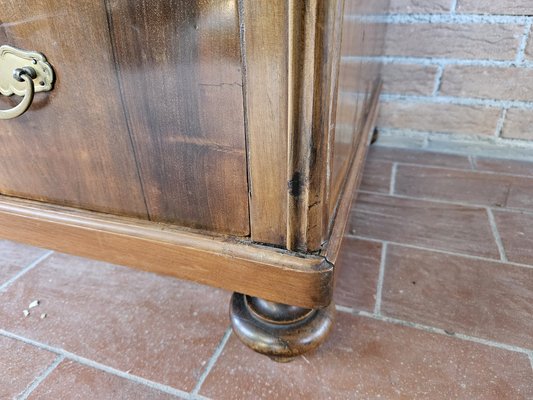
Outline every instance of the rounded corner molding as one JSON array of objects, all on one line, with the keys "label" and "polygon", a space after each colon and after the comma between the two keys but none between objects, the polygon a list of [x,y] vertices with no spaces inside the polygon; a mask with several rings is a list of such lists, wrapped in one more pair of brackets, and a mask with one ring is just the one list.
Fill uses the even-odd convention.
[{"label": "rounded corner molding", "polygon": [[18,105],[11,109],[7,110],[0,110],[0,120],[14,119],[25,113],[32,104],[35,93],[52,91],[55,78],[53,69],[43,54],[33,51],[25,51],[6,45],[0,46],[0,94],[4,96],[13,96],[11,95],[23,96],[23,100]]}]

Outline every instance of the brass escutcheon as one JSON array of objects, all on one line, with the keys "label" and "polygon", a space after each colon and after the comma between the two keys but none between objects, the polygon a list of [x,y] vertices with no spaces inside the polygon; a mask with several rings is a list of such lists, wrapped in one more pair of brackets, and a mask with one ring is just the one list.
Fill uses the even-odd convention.
[{"label": "brass escutcheon", "polygon": [[0,94],[6,96],[24,96],[23,100],[14,108],[7,110],[0,110],[0,120],[13,119],[25,113],[31,105],[35,93],[48,91],[52,90],[55,77],[53,70],[43,54],[37,52],[20,50],[10,46],[4,45],[0,47]]}]

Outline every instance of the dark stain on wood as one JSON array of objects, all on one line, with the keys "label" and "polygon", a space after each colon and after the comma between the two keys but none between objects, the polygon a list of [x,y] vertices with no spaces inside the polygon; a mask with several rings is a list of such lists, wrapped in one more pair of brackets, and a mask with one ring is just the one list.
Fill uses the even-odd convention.
[{"label": "dark stain on wood", "polygon": [[302,187],[301,176],[300,172],[296,171],[293,175],[292,179],[288,182],[288,186],[289,190],[291,196],[295,197],[299,197],[301,195],[302,191]]}]

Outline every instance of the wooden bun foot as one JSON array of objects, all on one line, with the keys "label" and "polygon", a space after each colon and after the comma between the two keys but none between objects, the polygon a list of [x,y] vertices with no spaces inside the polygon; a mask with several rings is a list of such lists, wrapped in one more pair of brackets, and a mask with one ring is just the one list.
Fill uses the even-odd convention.
[{"label": "wooden bun foot", "polygon": [[326,338],[331,328],[335,312],[335,307],[333,303],[322,309],[308,309],[271,302],[258,298],[234,293],[231,300],[230,315],[233,330],[242,342],[255,351],[268,356],[276,362],[287,362],[319,346]]}]

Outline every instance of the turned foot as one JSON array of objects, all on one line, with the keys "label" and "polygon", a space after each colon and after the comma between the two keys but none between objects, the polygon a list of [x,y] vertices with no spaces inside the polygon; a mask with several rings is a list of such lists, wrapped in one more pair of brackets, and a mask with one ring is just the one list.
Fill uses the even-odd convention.
[{"label": "turned foot", "polygon": [[255,351],[268,356],[272,359],[279,362],[287,362],[298,356],[319,346],[326,338],[331,328],[334,316],[335,308],[333,303],[322,309],[310,309],[270,302],[259,298],[234,293],[231,300],[230,315],[233,330],[243,343]]}]

